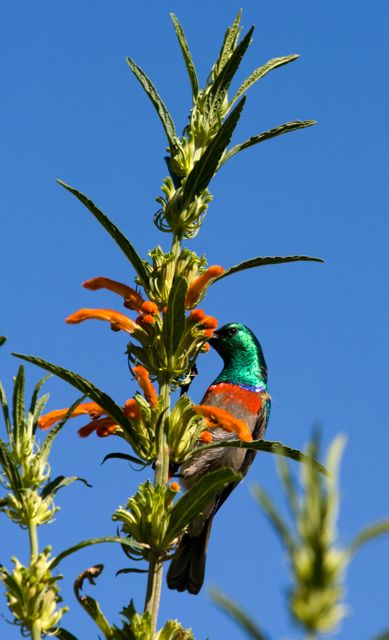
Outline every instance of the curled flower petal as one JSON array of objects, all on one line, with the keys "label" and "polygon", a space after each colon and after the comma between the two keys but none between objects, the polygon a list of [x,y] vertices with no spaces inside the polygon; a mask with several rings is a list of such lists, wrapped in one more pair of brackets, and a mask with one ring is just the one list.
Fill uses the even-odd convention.
[{"label": "curled flower petal", "polygon": [[150,301],[146,301],[142,303],[141,309],[142,313],[146,314],[157,315],[159,311],[158,307],[154,302]]},{"label": "curled flower petal", "polygon": [[236,418],[226,410],[210,405],[193,405],[193,410],[203,416],[206,420],[208,428],[220,427],[229,432],[234,432],[243,441],[248,442],[252,441],[252,435],[250,430],[245,421]]},{"label": "curled flower petal", "polygon": [[204,431],[200,434],[199,438],[202,442],[207,443],[209,443],[213,441],[213,437],[211,433],[208,431]]},{"label": "curled flower petal", "polygon": [[217,328],[218,324],[218,320],[215,318],[211,316],[205,316],[201,322],[201,325],[206,329],[211,329],[213,330]]},{"label": "curled flower petal", "polygon": [[[97,403],[94,402],[80,403],[73,411],[69,418],[76,417],[82,415],[88,414],[94,419],[106,413]],[[38,424],[42,430],[47,430],[65,417],[69,410],[69,408],[64,408],[66,409],[54,410],[49,412],[38,419]]]},{"label": "curled flower petal", "polygon": [[212,265],[205,271],[201,275],[194,279],[188,289],[186,297],[186,307],[189,308],[195,306],[209,282],[213,279],[221,275],[225,271],[222,267],[218,265]]},{"label": "curled flower petal", "polygon": [[141,416],[141,413],[140,408],[136,400],[132,398],[132,399],[127,400],[124,407],[124,414],[129,418],[133,420],[140,420]]},{"label": "curled flower petal", "polygon": [[133,372],[140,387],[144,393],[146,399],[152,407],[156,406],[158,402],[158,397],[156,392],[150,380],[149,373],[146,368],[141,365],[133,367]]},{"label": "curled flower petal", "polygon": [[201,322],[206,316],[205,317],[205,312],[201,309],[195,309],[191,311],[189,315],[189,319],[194,322],[197,323]]},{"label": "curled flower petal", "polygon": [[132,288],[122,283],[103,277],[98,277],[85,281],[83,284],[84,287],[91,290],[107,289],[116,293],[123,297],[125,301],[125,306],[130,309],[139,311],[143,303],[143,298]]},{"label": "curled flower petal", "polygon": [[111,417],[105,417],[94,420],[83,427],[79,429],[78,433],[81,438],[85,438],[95,431],[99,437],[105,437],[115,432],[118,427],[118,425],[113,421]]},{"label": "curled flower petal", "polygon": [[147,327],[147,326],[155,323],[155,319],[153,315],[149,314],[141,314],[141,315],[137,317],[135,321],[136,323],[137,324],[143,328]]},{"label": "curled flower petal", "polygon": [[77,324],[89,319],[95,319],[109,321],[113,330],[122,330],[132,334],[137,328],[136,324],[130,318],[119,312],[108,309],[91,309],[83,308],[72,314],[65,319],[68,324]]}]

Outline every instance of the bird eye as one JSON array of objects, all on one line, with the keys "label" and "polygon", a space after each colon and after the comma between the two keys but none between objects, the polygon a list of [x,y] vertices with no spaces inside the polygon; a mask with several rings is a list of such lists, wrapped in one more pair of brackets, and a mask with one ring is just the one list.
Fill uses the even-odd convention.
[{"label": "bird eye", "polygon": [[237,332],[237,328],[235,327],[230,327],[228,331],[228,335],[232,336],[233,334],[234,336]]}]

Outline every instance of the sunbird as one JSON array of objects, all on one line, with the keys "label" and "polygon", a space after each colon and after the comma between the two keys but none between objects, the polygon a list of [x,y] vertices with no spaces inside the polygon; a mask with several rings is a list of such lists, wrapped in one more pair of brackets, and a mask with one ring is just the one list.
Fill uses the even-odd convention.
[{"label": "sunbird", "polygon": [[[209,341],[223,360],[224,366],[221,372],[205,393],[201,404],[219,407],[227,411],[235,417],[246,422],[251,431],[253,439],[260,439],[264,436],[270,412],[271,401],[267,386],[267,367],[259,341],[249,328],[239,323],[229,323],[217,330]],[[238,483],[231,483],[218,495],[213,499],[203,513],[192,521],[180,541],[167,573],[168,588],[198,594],[204,581],[207,546],[214,516]],[[222,467],[228,467],[245,476],[257,452],[241,448],[224,448],[220,447],[196,453],[181,466],[180,472],[184,487],[188,489],[205,474]],[[218,427],[212,430],[213,442],[228,441],[236,436]]]}]

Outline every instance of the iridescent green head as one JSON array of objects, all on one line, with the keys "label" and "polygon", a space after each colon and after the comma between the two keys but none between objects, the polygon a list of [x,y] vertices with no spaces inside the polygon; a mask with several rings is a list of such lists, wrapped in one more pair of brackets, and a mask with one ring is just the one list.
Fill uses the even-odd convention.
[{"label": "iridescent green head", "polygon": [[267,369],[266,364],[260,344],[256,337],[250,329],[244,325],[239,323],[229,323],[214,332],[214,337],[209,341],[211,345],[219,354],[222,358],[224,363],[224,367],[221,373],[217,378],[215,382],[229,382],[234,384],[238,384],[250,387],[261,387],[266,388],[267,378]]}]

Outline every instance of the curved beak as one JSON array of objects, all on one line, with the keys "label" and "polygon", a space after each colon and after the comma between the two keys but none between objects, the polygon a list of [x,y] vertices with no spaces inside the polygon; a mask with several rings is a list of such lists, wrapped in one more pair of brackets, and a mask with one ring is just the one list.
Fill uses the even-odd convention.
[{"label": "curved beak", "polygon": [[213,337],[208,340],[209,344],[214,347],[216,347],[215,346],[220,338],[220,337],[217,331],[214,331],[213,333]]}]

